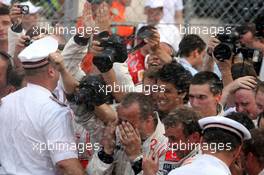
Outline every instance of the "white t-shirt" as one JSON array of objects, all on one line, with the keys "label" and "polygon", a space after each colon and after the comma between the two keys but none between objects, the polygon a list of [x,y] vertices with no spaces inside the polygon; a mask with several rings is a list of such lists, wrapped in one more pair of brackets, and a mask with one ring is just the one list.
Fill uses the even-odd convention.
[{"label": "white t-shirt", "polygon": [[43,87],[30,83],[25,87],[3,98],[0,107],[1,118],[0,127],[0,138],[1,142],[0,147],[0,160],[2,167],[0,170],[0,174],[39,174],[52,175],[56,174],[55,164],[59,161],[72,158],[78,158],[76,148],[74,148],[75,141],[71,121],[71,110],[62,103],[61,103],[54,98],[49,90]]}]

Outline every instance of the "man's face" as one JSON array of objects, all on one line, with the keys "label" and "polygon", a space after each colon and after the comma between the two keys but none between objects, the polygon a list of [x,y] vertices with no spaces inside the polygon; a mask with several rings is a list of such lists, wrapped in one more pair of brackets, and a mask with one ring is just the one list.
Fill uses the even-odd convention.
[{"label": "man's face", "polygon": [[263,112],[264,112],[264,92],[262,92],[259,90],[256,95],[256,99],[257,111],[258,115],[259,114]]},{"label": "man's face", "polygon": [[246,34],[241,35],[240,42],[242,44],[248,45],[252,43],[254,39],[254,34],[251,32],[249,31],[245,33]]},{"label": "man's face", "polygon": [[117,111],[119,122],[124,121],[126,121],[130,123],[134,128],[134,129],[138,129],[142,137],[143,134],[141,133],[144,133],[144,121],[141,120],[140,113],[140,109],[138,104],[136,103],[134,103],[128,107],[121,106],[123,105],[118,106]]},{"label": "man's face", "polygon": [[147,11],[147,21],[148,25],[152,25],[154,26],[158,24],[162,18],[163,16],[163,9],[161,8],[149,8]]},{"label": "man's face", "polygon": [[192,85],[191,83],[189,91],[189,100],[191,105],[193,109],[197,112],[203,117],[216,115],[217,113],[217,105],[219,101],[220,97],[220,95],[215,95],[211,92],[208,84],[200,85]]},{"label": "man's face", "polygon": [[8,38],[8,28],[10,27],[11,23],[11,21],[9,15],[0,15],[0,41],[6,41]]},{"label": "man's face", "polygon": [[158,80],[157,83],[158,87],[160,88],[158,92],[154,94],[158,107],[159,110],[163,112],[168,113],[175,109],[178,106],[183,105],[182,102],[182,96],[178,94],[178,92],[174,84]]},{"label": "man's face", "polygon": [[255,92],[251,90],[244,89],[240,89],[236,91],[234,95],[235,100],[236,110],[238,112],[242,112],[247,114],[252,120],[256,119],[257,115],[257,107],[255,99]]}]

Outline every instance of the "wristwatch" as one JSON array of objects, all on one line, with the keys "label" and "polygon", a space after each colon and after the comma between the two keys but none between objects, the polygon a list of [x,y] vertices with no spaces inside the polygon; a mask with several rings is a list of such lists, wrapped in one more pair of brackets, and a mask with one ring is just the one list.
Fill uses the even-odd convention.
[{"label": "wristwatch", "polygon": [[132,168],[135,174],[139,174],[142,170],[142,165],[143,155],[140,155],[132,161],[131,162]]}]

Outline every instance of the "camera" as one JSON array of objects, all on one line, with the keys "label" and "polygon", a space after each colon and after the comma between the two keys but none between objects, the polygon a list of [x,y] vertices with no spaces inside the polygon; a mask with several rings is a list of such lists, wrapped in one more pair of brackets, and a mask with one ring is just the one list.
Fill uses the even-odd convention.
[{"label": "camera", "polygon": [[103,73],[109,71],[113,66],[113,64],[114,62],[123,63],[125,62],[128,56],[125,40],[121,37],[115,34],[111,35],[107,34],[99,34],[98,38],[99,36],[100,47],[103,47],[104,49],[102,52],[94,56],[93,61],[94,65]]},{"label": "camera", "polygon": [[90,75],[85,77],[81,80],[81,81],[79,85],[79,90],[75,92],[74,96],[74,100],[77,105],[85,105],[86,109],[89,111],[93,111],[95,106],[98,106],[108,102],[110,103],[112,99],[112,98],[111,94],[106,93],[105,89],[106,85],[102,77],[98,75]]},{"label": "camera", "polygon": [[138,39],[143,39],[141,40],[152,37],[154,34],[155,33],[151,30],[155,30],[156,28],[152,26],[143,26],[143,27],[139,29],[137,36]]},{"label": "camera", "polygon": [[216,38],[221,42],[220,44],[216,46],[213,52],[214,57],[219,61],[229,60],[233,53],[234,55],[238,54],[239,50],[239,42],[240,36],[238,32],[234,30],[230,30],[232,31],[228,33],[227,32],[222,34],[217,34]]},{"label": "camera", "polygon": [[29,6],[27,5],[17,5],[17,7],[21,9],[21,14],[25,15],[29,14]]}]

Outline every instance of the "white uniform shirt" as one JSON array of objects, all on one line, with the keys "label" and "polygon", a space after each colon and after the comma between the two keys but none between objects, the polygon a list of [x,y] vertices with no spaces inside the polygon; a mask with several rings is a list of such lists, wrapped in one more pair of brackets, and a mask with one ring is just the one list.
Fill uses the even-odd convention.
[{"label": "white uniform shirt", "polygon": [[9,95],[2,99],[2,103],[0,107],[1,120],[0,125],[0,138],[1,142],[0,147],[0,160],[2,167],[0,174],[21,174],[25,175],[30,174],[40,174],[51,175],[56,174],[55,164],[60,161],[71,158],[77,158],[77,153],[74,147],[75,142],[71,122],[71,118],[70,109],[51,98],[52,96],[51,92],[46,88],[32,84],[28,84],[26,87]]},{"label": "white uniform shirt", "polygon": [[224,162],[217,158],[211,155],[205,154],[204,155],[200,155],[190,164],[185,165],[179,168],[177,168],[170,172],[169,175],[193,175],[191,174],[200,175],[231,175],[231,173],[228,167]]}]

